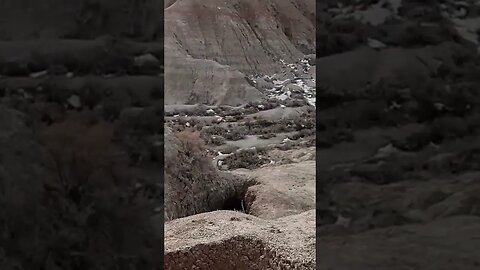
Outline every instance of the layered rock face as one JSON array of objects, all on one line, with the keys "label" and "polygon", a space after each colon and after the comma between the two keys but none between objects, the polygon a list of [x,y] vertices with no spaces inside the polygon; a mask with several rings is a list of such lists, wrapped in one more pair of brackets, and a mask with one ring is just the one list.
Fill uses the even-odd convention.
[{"label": "layered rock face", "polygon": [[315,44],[314,29],[314,13],[310,1],[287,1],[283,0],[267,1],[222,1],[218,0],[201,2],[189,0],[172,2],[165,10],[165,30],[166,100],[166,104],[193,103],[225,104],[236,105],[262,98],[262,94],[245,80],[245,76],[257,73],[270,74],[280,69],[279,58],[289,63],[296,61],[306,54],[313,53]]}]

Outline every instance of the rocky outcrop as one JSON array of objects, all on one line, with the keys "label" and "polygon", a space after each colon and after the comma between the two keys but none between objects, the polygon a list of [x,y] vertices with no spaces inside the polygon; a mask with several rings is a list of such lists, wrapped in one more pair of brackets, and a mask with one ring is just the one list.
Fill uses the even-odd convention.
[{"label": "rocky outcrop", "polygon": [[248,83],[242,73],[229,66],[222,65],[212,60],[202,59],[195,59],[189,56],[179,54],[177,57],[165,57],[165,63],[166,67],[165,74],[165,104],[194,104],[199,103],[213,105],[223,104],[230,105],[237,105],[244,104],[252,100],[259,100],[264,99],[263,94]]},{"label": "rocky outcrop", "polygon": [[251,171],[249,170],[239,170],[235,173],[247,175],[256,179],[257,184],[248,188],[245,197],[246,210],[249,214],[266,219],[275,219],[300,213],[311,209],[315,209],[315,160],[309,160],[296,163],[273,166],[268,166]]},{"label": "rocky outcrop", "polygon": [[315,269],[315,210],[306,212],[272,221],[265,220],[238,212],[226,211],[219,211],[192,216],[171,221],[165,224],[165,269],[171,270],[190,269],[243,269],[247,270],[280,269]]}]

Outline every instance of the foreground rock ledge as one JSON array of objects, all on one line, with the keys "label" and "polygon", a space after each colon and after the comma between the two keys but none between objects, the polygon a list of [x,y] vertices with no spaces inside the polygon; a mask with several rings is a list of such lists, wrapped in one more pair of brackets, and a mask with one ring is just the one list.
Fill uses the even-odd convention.
[{"label": "foreground rock ledge", "polygon": [[250,270],[261,269],[315,269],[315,210],[310,210],[297,215],[293,215],[275,220],[265,220],[239,212],[231,211],[218,211],[200,214],[170,221],[165,224],[165,270],[190,269],[207,269],[211,270],[222,269],[246,269]]}]

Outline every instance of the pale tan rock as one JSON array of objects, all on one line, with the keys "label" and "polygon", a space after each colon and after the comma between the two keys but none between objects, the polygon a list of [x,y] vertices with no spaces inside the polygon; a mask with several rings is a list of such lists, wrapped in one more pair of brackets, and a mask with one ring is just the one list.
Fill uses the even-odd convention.
[{"label": "pale tan rock", "polygon": [[300,214],[272,221],[265,220],[239,212],[227,211],[218,211],[196,215],[171,221],[165,224],[165,270],[196,269],[214,270],[229,269],[247,270],[280,269],[315,269],[315,211],[311,210]]},{"label": "pale tan rock", "polygon": [[266,219],[275,219],[300,213],[311,209],[315,209],[315,189],[316,185],[315,170],[315,159],[301,162],[276,166],[269,166],[250,171],[248,170],[240,170],[236,173],[254,178],[258,184],[248,188],[245,198],[246,211],[251,214]]}]

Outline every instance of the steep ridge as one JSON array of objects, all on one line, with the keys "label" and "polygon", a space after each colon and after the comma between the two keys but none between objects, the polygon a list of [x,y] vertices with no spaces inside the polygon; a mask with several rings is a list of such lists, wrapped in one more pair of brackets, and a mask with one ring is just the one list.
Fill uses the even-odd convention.
[{"label": "steep ridge", "polygon": [[[187,103],[202,103],[238,105],[253,100],[257,100],[263,95],[246,81],[244,76],[258,73],[271,74],[281,70],[280,58],[291,64],[304,56],[314,52],[315,43],[314,9],[301,1],[272,0],[268,1],[225,1],[217,0],[205,1],[183,0],[172,3],[165,9],[165,30],[166,104]],[[203,92],[208,89],[208,93]]]}]

